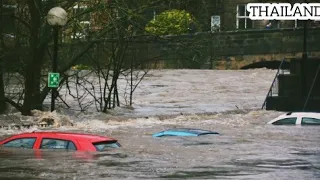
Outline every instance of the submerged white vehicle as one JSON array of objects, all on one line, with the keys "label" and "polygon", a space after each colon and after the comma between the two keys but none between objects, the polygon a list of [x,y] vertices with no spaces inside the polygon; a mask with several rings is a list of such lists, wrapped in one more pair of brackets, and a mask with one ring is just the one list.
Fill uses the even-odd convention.
[{"label": "submerged white vehicle", "polygon": [[267,123],[267,124],[280,125],[320,125],[320,113],[312,112],[288,112],[290,113],[283,114],[272,120]]}]

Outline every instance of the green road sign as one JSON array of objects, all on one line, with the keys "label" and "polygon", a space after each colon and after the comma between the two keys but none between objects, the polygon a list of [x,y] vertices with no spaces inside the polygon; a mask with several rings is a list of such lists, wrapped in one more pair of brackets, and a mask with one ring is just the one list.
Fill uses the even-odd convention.
[{"label": "green road sign", "polygon": [[59,87],[59,82],[60,74],[58,73],[49,73],[48,76],[48,87],[52,88],[56,88]]}]

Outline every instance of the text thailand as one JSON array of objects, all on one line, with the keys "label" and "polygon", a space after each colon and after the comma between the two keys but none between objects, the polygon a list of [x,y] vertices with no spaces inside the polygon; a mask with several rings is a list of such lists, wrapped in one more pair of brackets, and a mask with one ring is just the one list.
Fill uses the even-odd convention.
[{"label": "text thailand", "polygon": [[253,20],[320,20],[320,3],[296,3],[292,5],[293,4],[287,3],[248,3],[247,6],[247,10],[249,13],[249,18]]}]

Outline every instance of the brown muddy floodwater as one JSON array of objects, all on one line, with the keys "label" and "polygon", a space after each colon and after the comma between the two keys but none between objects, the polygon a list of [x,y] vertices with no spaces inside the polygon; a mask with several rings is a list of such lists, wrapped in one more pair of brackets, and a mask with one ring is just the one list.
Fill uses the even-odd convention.
[{"label": "brown muddy floodwater", "polygon": [[[0,157],[0,179],[72,179],[76,180],[101,179],[289,179],[306,179],[311,180],[320,178],[320,138],[319,127],[313,126],[279,126],[265,125],[269,119],[277,116],[280,112],[253,111],[244,113],[224,113],[213,115],[200,115],[180,116],[175,118],[163,120],[155,119],[137,119],[130,122],[110,122],[116,125],[122,123],[126,124],[116,129],[102,130],[84,130],[87,132],[108,135],[118,139],[122,145],[121,148],[102,153],[90,154],[78,154],[74,152],[50,152],[46,151],[38,152],[23,150],[1,150]],[[152,138],[152,133],[174,127],[199,128],[217,131],[221,135],[210,135],[199,137],[180,137]],[[85,131],[76,129],[69,129],[69,131]],[[142,127],[136,124],[144,124]]]},{"label": "brown muddy floodwater", "polygon": [[[83,114],[76,112],[59,110],[59,112],[69,117],[74,121],[75,127],[61,127],[53,130],[93,133],[117,138],[123,147],[102,153],[90,154],[84,154],[72,152],[64,152],[0,149],[0,179],[22,180],[56,180],[60,179],[73,180],[136,179],[250,179],[311,180],[320,179],[320,126],[274,126],[265,124],[270,120],[284,112],[279,112],[259,110],[269,89],[275,74],[275,70],[258,69],[242,71],[184,70],[157,70],[149,72],[135,92],[133,110],[118,109],[114,117],[124,116],[128,119],[117,118],[107,121],[103,114],[95,113],[95,106]],[[220,132],[220,135],[210,135],[199,137],[173,137],[153,138],[152,134],[172,127],[183,128],[198,128]],[[16,133],[40,129],[28,130],[0,130],[0,138]],[[67,101],[71,107],[76,108],[77,104],[72,97],[67,97]],[[90,77],[92,82],[98,78]],[[171,116],[176,113],[180,116]],[[126,87],[124,82],[121,86]],[[212,112],[221,112],[216,114]]]}]

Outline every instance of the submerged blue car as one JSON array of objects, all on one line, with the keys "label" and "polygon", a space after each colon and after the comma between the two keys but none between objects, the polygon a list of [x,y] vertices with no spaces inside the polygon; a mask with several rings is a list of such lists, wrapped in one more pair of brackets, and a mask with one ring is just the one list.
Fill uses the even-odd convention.
[{"label": "submerged blue car", "polygon": [[151,136],[155,137],[170,136],[199,136],[213,134],[220,134],[217,132],[206,130],[198,129],[180,128],[176,129],[170,129],[156,133]]}]

